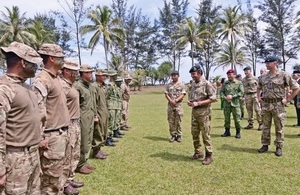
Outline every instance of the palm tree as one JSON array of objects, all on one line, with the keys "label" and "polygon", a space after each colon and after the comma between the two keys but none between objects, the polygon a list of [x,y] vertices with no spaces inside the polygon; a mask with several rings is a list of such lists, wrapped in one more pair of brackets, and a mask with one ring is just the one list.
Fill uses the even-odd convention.
[{"label": "palm tree", "polygon": [[38,50],[43,43],[54,43],[56,38],[51,32],[46,29],[43,23],[40,19],[38,19],[31,21],[27,26],[28,32],[30,32],[33,36],[34,34],[34,40],[30,45],[36,50]]},{"label": "palm tree", "polygon": [[2,18],[3,19],[0,19],[1,26],[0,31],[0,45],[6,45],[14,41],[16,41],[28,44],[29,43],[34,39],[34,36],[28,32],[24,25],[25,19],[26,21],[25,14],[25,13],[21,14],[19,8],[16,6],[12,6],[12,7],[11,11],[8,7],[5,7],[7,13],[1,12]]},{"label": "palm tree", "polygon": [[124,62],[124,58],[122,56],[112,53],[111,52],[112,56],[111,57],[111,61],[109,63],[109,67],[112,69],[117,71],[118,73],[119,76],[122,72],[124,72],[126,65]]},{"label": "palm tree", "polygon": [[174,48],[175,49],[177,49],[186,46],[186,44],[190,43],[191,50],[192,66],[194,66],[194,47],[196,46],[201,48],[202,43],[203,45],[204,40],[203,38],[209,33],[207,32],[204,24],[200,26],[197,26],[195,22],[190,18],[185,18],[182,23],[180,23],[177,27],[177,32],[171,37],[175,39],[176,39],[176,44]]},{"label": "palm tree", "polygon": [[91,52],[92,55],[93,51],[98,43],[100,43],[100,39],[102,38],[104,48],[105,52],[105,56],[107,68],[108,68],[108,52],[110,47],[112,47],[112,43],[114,39],[118,41],[120,43],[122,43],[122,37],[123,37],[125,33],[123,28],[121,28],[120,21],[117,19],[113,19],[112,16],[112,11],[106,6],[102,7],[98,5],[95,10],[93,10],[89,13],[88,17],[91,21],[94,24],[90,25],[87,25],[80,27],[80,31],[82,35],[84,35],[88,33],[94,33],[90,40],[88,46],[92,49]]},{"label": "palm tree", "polygon": [[246,52],[247,48],[245,47],[241,47],[239,43],[239,41],[237,41],[234,43],[231,42],[233,41],[226,41],[228,42],[224,43],[219,54],[219,55],[216,60],[219,63],[214,70],[215,70],[220,67],[223,67],[223,69],[228,66],[229,66],[236,71],[236,67],[237,65],[243,67],[244,64],[248,62],[248,60],[246,57]]}]

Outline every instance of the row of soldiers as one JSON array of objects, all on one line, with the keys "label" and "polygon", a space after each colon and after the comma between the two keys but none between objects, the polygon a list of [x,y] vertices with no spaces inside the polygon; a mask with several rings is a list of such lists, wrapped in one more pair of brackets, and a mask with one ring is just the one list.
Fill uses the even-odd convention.
[{"label": "row of soldiers", "polygon": [[[37,52],[32,48],[22,43],[14,42],[7,47],[1,47],[1,51],[6,58],[7,72],[0,79],[0,194],[79,194],[78,187],[82,187],[84,183],[75,181],[75,172],[86,174],[90,173],[96,168],[87,162],[91,156],[98,159],[106,159],[107,154],[100,149],[105,145],[115,146],[113,137],[122,138],[121,130],[128,130],[127,121],[128,117],[129,85],[131,77],[127,76],[123,84],[122,79],[117,77],[117,72],[97,69],[95,74],[96,82],[92,83],[94,70],[88,65],[83,65],[79,68],[77,64],[70,61],[65,61],[61,47],[55,44],[43,44]],[[31,86],[24,82],[29,78],[35,77]],[[45,66],[36,77],[35,74],[41,64]],[[110,84],[105,84],[106,77],[110,76]],[[80,75],[78,80],[78,70]]]}]

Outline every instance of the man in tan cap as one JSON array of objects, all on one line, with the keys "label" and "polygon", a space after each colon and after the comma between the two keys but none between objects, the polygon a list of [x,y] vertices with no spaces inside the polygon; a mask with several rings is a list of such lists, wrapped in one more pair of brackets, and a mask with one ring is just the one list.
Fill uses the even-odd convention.
[{"label": "man in tan cap", "polygon": [[74,83],[74,87],[76,88],[79,93],[80,97],[80,116],[81,138],[81,146],[80,159],[76,171],[82,174],[88,174],[92,172],[95,168],[94,166],[88,164],[87,161],[90,155],[92,144],[94,124],[95,121],[98,121],[96,113],[94,100],[95,94],[94,88],[92,87],[91,83],[93,79],[92,75],[93,71],[92,67],[88,65],[82,65],[79,71],[80,75],[80,79]]},{"label": "man in tan cap", "polygon": [[108,125],[108,120],[109,114],[107,106],[106,93],[106,87],[105,81],[107,77],[107,72],[101,69],[97,69],[95,73],[96,78],[96,82],[92,84],[95,89],[96,93],[95,94],[96,107],[97,115],[99,119],[99,122],[94,124],[94,130],[92,146],[93,148],[93,157],[100,159],[106,159],[107,155],[105,152],[101,151],[101,147],[105,145],[105,141],[107,137]]},{"label": "man in tan cap", "polygon": [[123,130],[128,130],[129,127],[127,123],[128,118],[129,114],[129,107],[130,93],[130,89],[129,84],[132,80],[132,77],[128,74],[127,74],[124,79],[124,81],[121,85],[122,99],[122,112],[121,125],[120,129]]},{"label": "man in tan cap", "polygon": [[38,99],[37,100],[41,112],[46,115],[46,120],[43,124],[43,130],[42,140],[40,144],[42,176],[42,194],[58,194],[62,193],[65,182],[65,178],[63,174],[64,164],[66,158],[65,154],[68,140],[68,136],[67,132],[70,119],[65,93],[62,93],[63,89],[59,79],[58,75],[64,63],[64,55],[60,46],[53,44],[43,44],[38,52],[43,59],[44,67],[39,75],[37,75],[32,85]]},{"label": "man in tan cap", "polygon": [[78,64],[70,61],[65,61],[62,71],[61,77],[61,81],[65,95],[67,100],[67,104],[70,116],[69,131],[68,129],[69,142],[67,148],[66,154],[67,160],[66,160],[64,173],[66,176],[68,178],[64,188],[64,194],[77,194],[80,192],[75,188],[82,187],[84,184],[81,182],[77,182],[73,179],[75,179],[75,170],[77,167],[80,157],[81,132],[80,127],[80,114],[79,95],[78,91],[73,87],[73,84],[76,80],[78,76],[78,71],[79,69]]},{"label": "man in tan cap", "polygon": [[0,194],[41,194],[40,187],[40,165],[38,147],[41,137],[41,130],[40,126],[42,117],[39,113],[36,95],[24,81],[28,78],[34,77],[37,69],[42,60],[36,51],[27,45],[13,41],[8,47],[1,47],[1,50],[6,59],[7,71],[4,75],[0,77]]}]

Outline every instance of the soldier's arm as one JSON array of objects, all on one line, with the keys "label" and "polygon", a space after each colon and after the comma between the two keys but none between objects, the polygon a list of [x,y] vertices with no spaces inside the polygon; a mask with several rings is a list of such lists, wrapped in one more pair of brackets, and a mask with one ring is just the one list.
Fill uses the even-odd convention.
[{"label": "soldier's arm", "polygon": [[289,79],[289,83],[288,83],[290,88],[292,91],[290,95],[288,96],[287,101],[288,102],[292,101],[295,96],[300,92],[299,83],[298,85],[297,81],[293,80],[290,76],[289,74],[287,77]]},{"label": "soldier's arm", "polygon": [[234,94],[231,96],[234,98],[240,98],[244,96],[244,88],[241,82],[240,81],[238,88]]},{"label": "soldier's arm", "polygon": [[182,82],[181,89],[182,87],[181,95],[180,93],[179,98],[178,96],[175,100],[175,102],[179,102],[182,101],[186,94],[185,86]]}]

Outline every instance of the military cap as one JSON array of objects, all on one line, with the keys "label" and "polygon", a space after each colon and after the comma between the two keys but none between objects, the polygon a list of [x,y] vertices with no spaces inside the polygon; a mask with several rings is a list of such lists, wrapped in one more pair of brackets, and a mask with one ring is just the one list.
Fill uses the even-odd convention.
[{"label": "military cap", "polygon": [[78,64],[67,60],[68,61],[64,61],[63,69],[64,68],[72,70],[79,70]]},{"label": "military cap", "polygon": [[44,55],[52,56],[57,57],[64,57],[63,51],[61,47],[58,45],[54,44],[50,44],[46,43],[45,45],[44,43],[38,51],[39,54]]},{"label": "military cap", "polygon": [[251,68],[252,67],[248,66],[243,69],[244,71],[251,70]]},{"label": "military cap", "polygon": [[226,74],[233,73],[235,73],[235,70],[233,69],[229,69]]},{"label": "military cap", "polygon": [[80,70],[79,68],[79,72],[93,72],[94,71],[92,67],[89,65],[81,65]]},{"label": "military cap", "polygon": [[17,42],[13,42],[7,47],[1,47],[2,54],[3,53],[6,57],[7,53],[11,52],[15,54],[19,57],[31,63],[38,64],[42,62],[42,59],[36,51],[32,48],[27,45],[26,45],[22,43]]},{"label": "military cap", "polygon": [[132,80],[132,77],[128,74],[127,74],[124,79],[127,80]]},{"label": "military cap", "polygon": [[109,76],[116,76],[117,75],[117,71],[115,70],[109,70],[108,73]]},{"label": "military cap", "polygon": [[179,75],[179,72],[175,70],[171,72],[171,75]]},{"label": "military cap", "polygon": [[192,67],[189,71],[189,73],[200,71],[201,71],[201,67],[198,65],[196,65]]},{"label": "military cap", "polygon": [[265,58],[265,63],[271,62],[275,62],[276,61],[277,63],[278,59],[276,56],[267,56],[266,60]]},{"label": "military cap", "polygon": [[95,75],[100,76],[107,76],[108,74],[106,73],[108,72],[102,69],[96,69],[95,74]]},{"label": "military cap", "polygon": [[238,78],[242,77],[241,74],[239,74],[235,77]]},{"label": "military cap", "polygon": [[120,77],[116,77],[118,78],[114,81],[117,82],[123,82],[123,79]]},{"label": "military cap", "polygon": [[300,74],[300,70],[295,70],[294,69],[293,74]]}]

